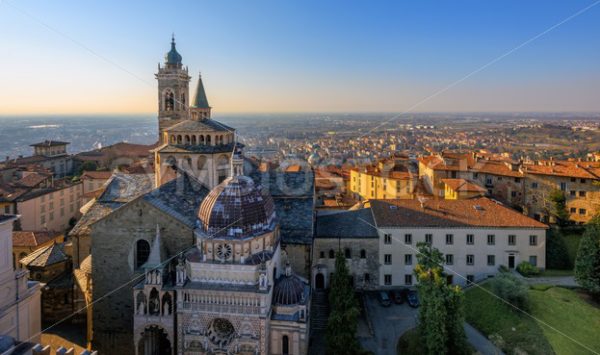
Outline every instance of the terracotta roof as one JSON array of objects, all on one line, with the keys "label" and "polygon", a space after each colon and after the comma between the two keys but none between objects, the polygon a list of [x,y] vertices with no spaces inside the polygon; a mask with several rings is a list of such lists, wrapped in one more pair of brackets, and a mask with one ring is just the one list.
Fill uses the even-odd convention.
[{"label": "terracotta roof", "polygon": [[13,231],[12,239],[13,241],[13,246],[22,247],[36,247],[40,245],[44,244],[60,236],[61,233],[49,231]]},{"label": "terracotta roof", "polygon": [[89,178],[90,179],[107,179],[111,177],[113,173],[112,171],[84,171],[82,175],[81,174],[81,179],[85,179]]},{"label": "terracotta roof", "polygon": [[422,205],[418,200],[370,200],[377,227],[474,227],[503,228],[547,228],[546,225],[489,199],[484,197],[471,199],[459,200],[427,199]]},{"label": "terracotta roof", "polygon": [[548,160],[550,161],[539,161],[535,163],[528,163],[524,165],[527,173],[532,174],[548,175],[579,178],[590,179],[600,179],[600,175],[596,175],[599,170],[600,172],[600,163],[596,162],[582,162],[560,161]]},{"label": "terracotta roof", "polygon": [[487,190],[474,183],[464,179],[442,179],[442,182],[447,185],[452,189],[456,191],[463,192],[481,192],[485,193]]},{"label": "terracotta roof", "polygon": [[19,180],[15,182],[15,185],[32,188],[30,187],[35,187],[43,182],[49,178],[50,176],[46,174],[36,173],[38,172],[32,172],[34,173],[29,173]]},{"label": "terracotta roof", "polygon": [[469,167],[471,171],[481,173],[514,177],[523,177],[523,173],[517,169],[518,170],[513,170],[510,162],[498,160],[493,160],[479,159],[473,165]]}]

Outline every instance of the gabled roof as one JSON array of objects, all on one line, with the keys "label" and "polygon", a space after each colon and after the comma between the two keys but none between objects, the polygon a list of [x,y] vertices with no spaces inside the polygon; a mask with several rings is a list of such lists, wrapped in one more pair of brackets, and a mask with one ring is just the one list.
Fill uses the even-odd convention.
[{"label": "gabled roof", "polygon": [[20,247],[36,247],[40,245],[44,244],[60,236],[62,233],[47,231],[13,231],[12,239],[13,241],[13,246]]},{"label": "gabled roof", "polygon": [[317,216],[315,238],[377,238],[378,235],[373,218],[372,210],[369,208],[347,211]]},{"label": "gabled roof", "polygon": [[65,253],[63,249],[65,245],[61,244],[53,243],[53,244],[43,247],[33,252],[24,258],[20,260],[20,263],[26,266],[43,267],[55,264],[60,262],[64,262],[68,260],[68,257]]},{"label": "gabled roof", "polygon": [[486,189],[470,181],[463,179],[442,179],[441,181],[451,188],[453,190],[459,192],[474,192],[485,193]]},{"label": "gabled roof", "polygon": [[469,227],[474,228],[549,228],[545,224],[484,197],[459,200],[431,199],[423,201],[423,205],[417,200],[370,200],[372,210],[377,227],[419,227],[442,228],[446,227],[463,228]]}]

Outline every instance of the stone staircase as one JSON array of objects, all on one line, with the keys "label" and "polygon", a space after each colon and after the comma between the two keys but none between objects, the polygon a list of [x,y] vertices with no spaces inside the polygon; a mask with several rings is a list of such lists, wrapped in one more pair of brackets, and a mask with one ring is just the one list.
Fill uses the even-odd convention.
[{"label": "stone staircase", "polygon": [[322,290],[313,290],[311,302],[310,319],[310,334],[309,354],[314,355],[325,355],[326,346],[325,339],[325,332],[327,325],[327,321],[330,310],[326,291]]}]

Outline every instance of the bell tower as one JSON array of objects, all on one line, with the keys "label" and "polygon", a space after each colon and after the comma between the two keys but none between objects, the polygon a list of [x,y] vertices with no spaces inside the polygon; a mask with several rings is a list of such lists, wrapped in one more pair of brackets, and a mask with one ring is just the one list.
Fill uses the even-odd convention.
[{"label": "bell tower", "polygon": [[182,65],[182,56],[176,51],[176,44],[173,35],[170,50],[165,56],[164,65],[158,64],[158,72],[155,76],[158,82],[158,111],[159,137],[160,143],[167,143],[163,141],[163,130],[189,118],[189,82],[191,78],[188,74],[188,68]]}]

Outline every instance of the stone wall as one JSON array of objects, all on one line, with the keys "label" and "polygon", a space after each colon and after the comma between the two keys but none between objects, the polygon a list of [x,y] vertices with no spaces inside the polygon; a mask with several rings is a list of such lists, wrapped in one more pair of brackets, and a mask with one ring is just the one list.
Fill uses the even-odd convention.
[{"label": "stone wall", "polygon": [[[152,245],[158,223],[161,231],[161,243],[166,257],[170,257],[194,245],[193,230],[139,198],[92,225],[92,245],[93,257],[92,261],[93,301],[101,300],[94,304],[93,313],[94,347],[103,353],[133,353],[132,329],[134,310],[131,287],[142,278],[133,279],[143,274],[139,270],[134,270],[134,248],[137,240],[144,239]],[[114,290],[123,285],[122,289]]]},{"label": "stone wall", "polygon": [[[348,248],[351,254],[351,258],[347,259],[349,270],[352,275],[355,288],[360,289],[374,289],[378,287],[379,273],[379,263],[378,259],[379,247],[378,238],[315,238],[314,242],[312,286],[315,287],[315,280],[316,274],[313,270],[319,265],[322,273],[327,272],[324,276],[326,281],[325,287],[328,287],[329,281],[329,274],[333,273],[335,268],[335,257],[330,259],[330,254],[333,250],[334,255],[340,249],[343,253]],[[364,258],[360,256],[363,249],[365,253]],[[368,279],[364,280],[366,275],[368,275]]]}]

